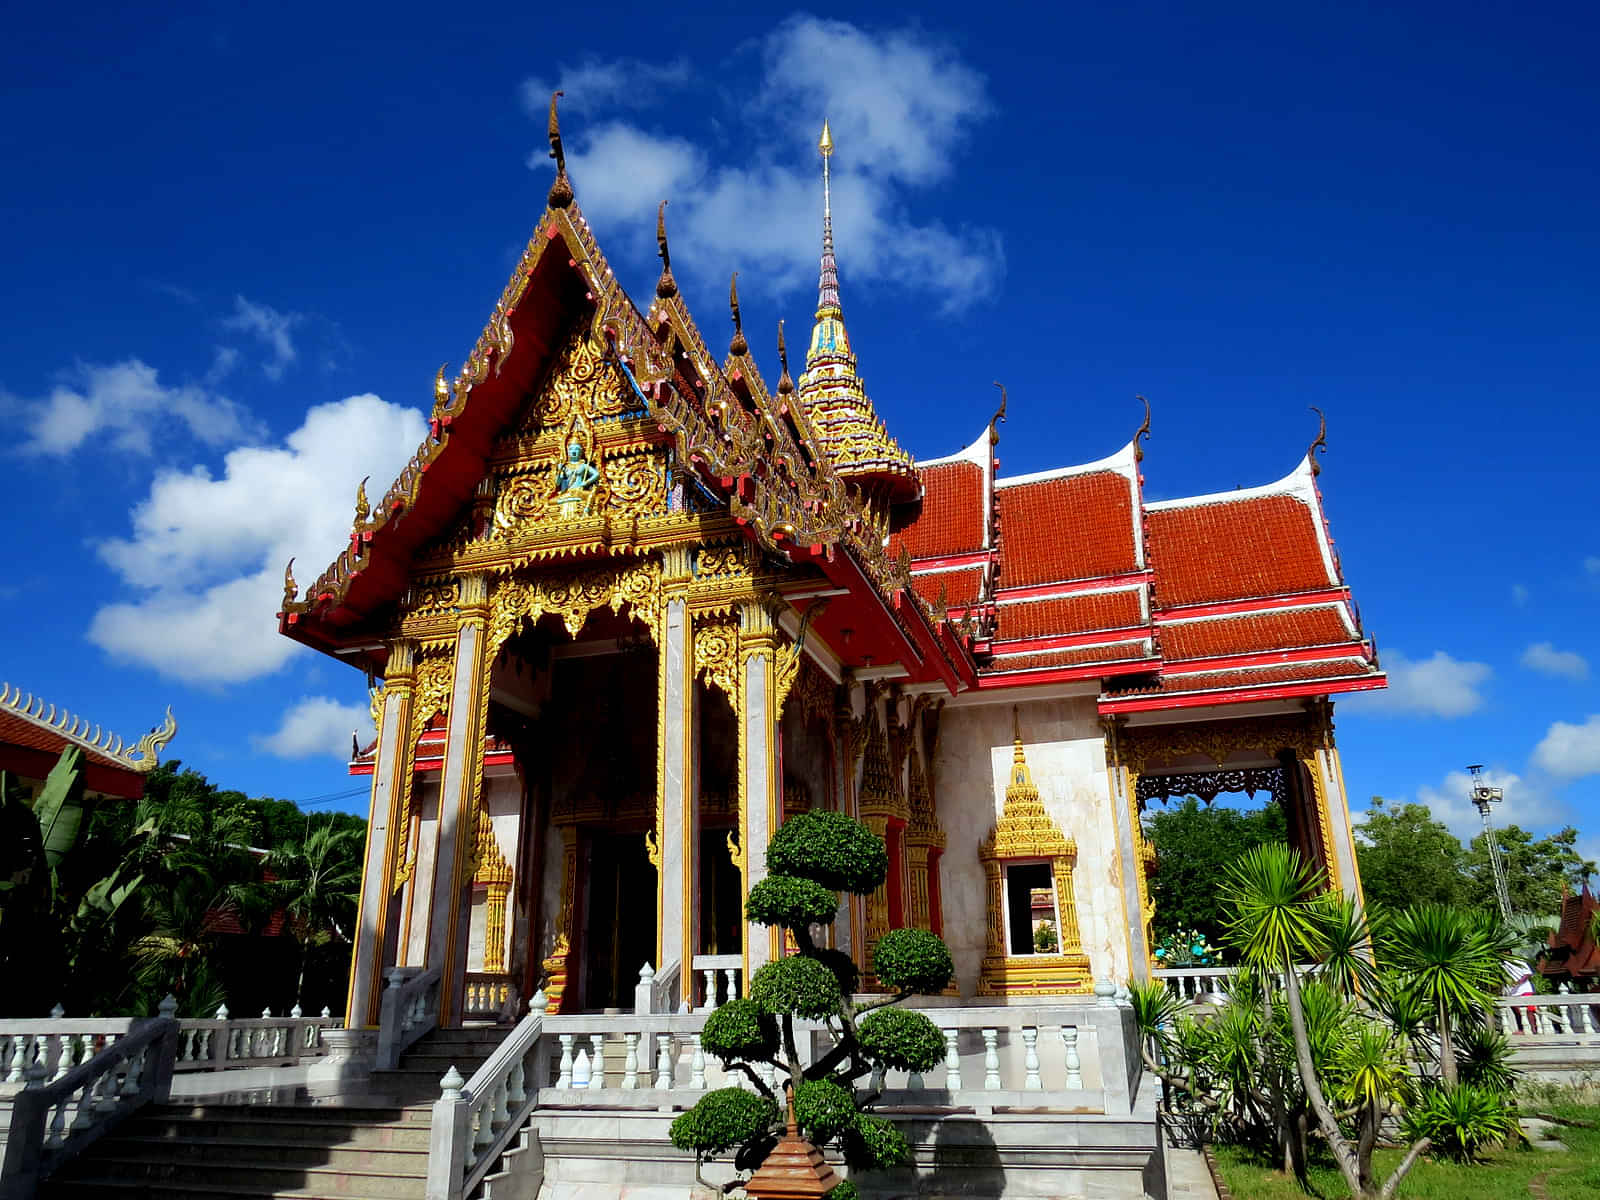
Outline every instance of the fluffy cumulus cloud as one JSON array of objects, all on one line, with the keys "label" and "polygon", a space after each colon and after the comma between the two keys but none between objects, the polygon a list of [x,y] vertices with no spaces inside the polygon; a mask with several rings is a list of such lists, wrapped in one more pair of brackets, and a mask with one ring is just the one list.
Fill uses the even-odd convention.
[{"label": "fluffy cumulus cloud", "polygon": [[[267,305],[253,302],[237,294],[233,313],[221,322],[224,329],[248,334],[261,344],[267,355],[262,365],[263,372],[269,379],[278,380],[299,355],[292,336],[293,329],[303,321],[303,315],[296,313],[281,313]],[[227,366],[233,366],[231,358]]]},{"label": "fluffy cumulus cloud", "polygon": [[1390,680],[1385,691],[1349,698],[1345,703],[1348,710],[1449,718],[1464,716],[1478,710],[1483,704],[1482,686],[1491,676],[1493,669],[1486,663],[1459,660],[1441,650],[1426,659],[1413,660],[1400,651],[1385,652],[1382,662]]},{"label": "fluffy cumulus cloud", "polygon": [[93,439],[108,437],[113,450],[142,456],[151,452],[153,431],[178,425],[203,444],[216,447],[233,443],[259,432],[259,425],[243,407],[207,386],[188,384],[169,387],[160,380],[157,369],[136,358],[108,365],[79,363],[63,374],[61,381],[42,400],[15,400],[7,406],[20,410],[25,451],[45,455],[67,455]]},{"label": "fluffy cumulus cloud", "polygon": [[312,577],[341,550],[351,525],[356,481],[369,474],[383,490],[426,434],[422,413],[368,394],[316,406],[280,445],[244,445],[227,452],[218,475],[203,467],[158,473],[147,496],[133,509],[131,536],[102,543],[98,551],[136,596],[99,609],[88,632],[92,641],[120,660],[145,665],[187,682],[219,684],[251,679],[279,669],[295,649],[275,628],[285,562],[298,555],[302,581]]},{"label": "fluffy cumulus cloud", "polygon": [[[925,290],[948,312],[993,293],[1004,270],[1001,237],[991,228],[919,223],[909,215],[918,194],[947,180],[975,125],[992,110],[985,79],[948,46],[919,30],[868,30],[847,22],[803,15],[786,20],[757,43],[762,79],[754,96],[743,96],[716,117],[727,153],[717,155],[650,125],[646,117],[607,121],[603,115],[675,89],[699,88],[701,103],[718,103],[714,80],[678,64],[646,70],[633,63],[588,61],[557,73],[568,106],[593,118],[569,123],[568,162],[579,200],[604,241],[634,249],[649,242],[657,202],[666,198],[676,273],[720,280],[737,267],[745,289],[789,290],[815,278],[820,230],[820,185],[815,144],[822,118],[829,117],[835,138],[833,206],[836,240],[846,292],[854,280],[881,280]],[[529,81],[524,86],[525,103],[541,115],[548,100],[548,81]],[[530,155],[529,167],[548,172],[550,163],[542,149]]]},{"label": "fluffy cumulus cloud", "polygon": [[326,756],[345,758],[351,754],[352,734],[361,745],[368,745],[374,734],[369,707],[358,704],[346,704],[324,696],[303,697],[284,712],[278,728],[271,734],[256,736],[252,739],[257,748],[281,757],[295,759]]},{"label": "fluffy cumulus cloud", "polygon": [[[1480,777],[1481,784],[1502,790],[1503,801],[1491,808],[1492,818],[1498,827],[1513,822],[1526,829],[1540,828],[1557,822],[1564,816],[1564,807],[1547,788],[1512,771],[1491,767],[1484,770]],[[1473,780],[1468,771],[1450,771],[1439,784],[1419,787],[1416,800],[1428,807],[1433,817],[1444,823],[1459,837],[1468,842],[1482,830],[1482,819],[1471,800]]]},{"label": "fluffy cumulus cloud", "polygon": [[1536,747],[1533,756],[1533,763],[1553,776],[1563,779],[1572,779],[1600,773],[1600,714],[1592,714],[1581,724],[1559,721],[1552,724]]},{"label": "fluffy cumulus cloud", "polygon": [[1543,674],[1578,680],[1588,678],[1589,666],[1586,659],[1576,652],[1556,649],[1550,642],[1533,643],[1523,653],[1519,662],[1525,667]]}]

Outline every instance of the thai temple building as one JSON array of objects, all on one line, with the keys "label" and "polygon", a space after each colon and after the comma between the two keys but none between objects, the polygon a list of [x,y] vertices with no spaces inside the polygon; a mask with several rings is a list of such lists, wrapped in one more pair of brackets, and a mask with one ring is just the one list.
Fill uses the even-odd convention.
[{"label": "thai temple building", "polygon": [[715,351],[682,301],[659,219],[660,281],[642,303],[623,293],[573,194],[551,109],[556,181],[527,248],[459,375],[439,371],[428,439],[381,498],[360,496],[347,550],[302,592],[287,573],[280,630],[373,679],[377,740],[352,766],[372,779],[371,820],[348,1017],[352,1026],[377,1025],[386,970],[440,968],[440,1025],[514,1011],[539,988],[559,1014],[629,1007],[645,963],[691,1011],[724,996],[785,947],[741,911],[771,833],[790,814],[820,807],[855,814],[887,841],[891,874],[876,896],[846,901],[830,937],[869,973],[875,940],[901,925],[934,929],[952,946],[961,1002],[1028,1003],[1148,976],[1151,877],[1161,867],[1141,835],[1140,811],[1170,796],[1245,791],[1283,804],[1294,843],[1348,894],[1360,889],[1332,714],[1335,695],[1385,685],[1325,521],[1314,447],[1283,477],[1259,487],[1152,503],[1143,499],[1142,428],[1125,446],[1092,448],[1092,461],[1022,476],[999,475],[995,458],[1006,404],[945,456],[917,461],[873,409],[850,333],[834,249],[825,129],[818,306],[797,380],[779,328],[779,377],[769,385],[751,350],[733,287],[728,349]]}]

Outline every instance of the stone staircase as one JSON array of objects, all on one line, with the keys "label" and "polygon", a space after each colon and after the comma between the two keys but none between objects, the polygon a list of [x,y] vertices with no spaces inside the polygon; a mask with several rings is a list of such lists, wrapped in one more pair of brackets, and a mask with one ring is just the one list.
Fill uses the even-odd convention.
[{"label": "stone staircase", "polygon": [[[403,1057],[399,1070],[374,1072],[369,1092],[345,1102],[315,1102],[307,1098],[288,1104],[172,1104],[145,1108],[45,1182],[40,1200],[262,1200],[288,1197],[316,1200],[424,1200],[432,1104],[439,1094],[439,1080],[451,1064],[469,1078],[504,1036],[503,1028],[434,1031]],[[538,1142],[529,1131],[504,1154],[501,1168],[478,1193],[486,1200],[531,1200],[539,1185],[535,1176],[529,1188],[527,1167],[537,1165]]]}]

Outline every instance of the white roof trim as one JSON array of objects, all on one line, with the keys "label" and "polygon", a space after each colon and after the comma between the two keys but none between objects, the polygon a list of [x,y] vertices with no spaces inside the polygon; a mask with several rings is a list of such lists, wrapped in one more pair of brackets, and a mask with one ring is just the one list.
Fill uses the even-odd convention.
[{"label": "white roof trim", "polygon": [[1309,611],[1315,609],[1332,609],[1336,611],[1351,638],[1359,637],[1348,603],[1341,600],[1302,604],[1277,606],[1249,611],[1174,617],[1157,613],[1155,620],[1157,625],[1162,627],[1254,618],[1282,613]]},{"label": "white roof trim", "polygon": [[1122,475],[1132,483],[1136,480],[1137,470],[1134,442],[1130,442],[1107,457],[1088,463],[1058,468],[1017,476],[996,479],[995,488],[1009,487],[1098,472],[1114,472]]},{"label": "white roof trim", "polygon": [[962,462],[969,462],[984,469],[992,458],[987,425],[977,439],[962,450],[954,454],[926,460],[914,460],[914,466],[919,469]]}]

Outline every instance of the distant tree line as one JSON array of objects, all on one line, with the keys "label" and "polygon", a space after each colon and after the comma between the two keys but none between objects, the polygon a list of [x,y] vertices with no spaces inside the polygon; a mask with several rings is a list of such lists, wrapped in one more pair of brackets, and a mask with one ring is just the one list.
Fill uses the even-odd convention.
[{"label": "distant tree line", "polygon": [[150,771],[140,801],[84,799],[80,753],[71,747],[31,805],[12,780],[0,784],[0,978],[5,979],[5,1015],[42,1015],[58,1002],[72,1015],[148,1015],[168,992],[177,997],[181,1015],[209,1015],[224,1002],[235,1016],[284,1011],[297,1002],[310,1012],[343,1007],[366,822],[350,813],[307,813],[290,802],[222,789],[175,760]]}]

